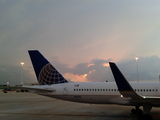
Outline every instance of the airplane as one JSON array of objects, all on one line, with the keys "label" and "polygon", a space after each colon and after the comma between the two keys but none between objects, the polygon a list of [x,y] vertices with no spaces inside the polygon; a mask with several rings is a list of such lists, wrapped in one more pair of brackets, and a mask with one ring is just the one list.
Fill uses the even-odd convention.
[{"label": "airplane", "polygon": [[[134,114],[138,113],[140,117],[139,116],[140,120],[142,117],[146,120],[152,120],[152,118],[149,114],[150,111],[152,107],[160,107],[160,92],[159,94],[160,87],[160,83],[158,82],[151,83],[145,82],[142,83],[132,82],[129,83],[118,68],[115,63],[109,62],[112,72],[116,82],[68,82],[56,69],[38,50],[29,50],[29,55],[36,75],[39,85],[37,86],[27,86],[17,87],[15,88],[29,90],[37,94],[45,96],[63,100],[83,103],[96,104],[113,104],[129,106],[135,106],[135,109],[130,110]],[[140,106],[143,106],[143,112],[140,108]],[[143,113],[144,111],[145,115],[143,117]]]},{"label": "airplane", "polygon": [[[160,105],[159,88],[157,87],[159,84],[160,83],[155,83],[158,85],[156,85],[152,83],[148,83],[151,85],[144,88],[146,89],[142,89],[145,84],[143,83],[141,83],[142,88],[138,90],[141,90],[146,93],[143,94],[136,92],[137,89],[134,90],[133,88],[126,79],[118,68],[115,63],[109,62],[111,69],[117,85],[118,87],[118,89],[120,93],[123,97],[130,98],[128,101],[130,101],[130,103],[135,104],[136,110],[134,109],[131,110],[132,113],[134,113],[138,112],[140,116],[139,120],[140,119],[141,120],[142,110],[139,109],[140,106],[143,106],[143,110],[145,114],[144,113],[143,119],[146,120],[152,120],[152,118],[149,114],[149,113],[153,106],[154,107],[160,107]],[[155,93],[156,91],[157,95],[153,95],[147,94],[150,92],[154,90],[154,89],[151,88],[155,87]],[[141,86],[137,87],[139,88]]]}]

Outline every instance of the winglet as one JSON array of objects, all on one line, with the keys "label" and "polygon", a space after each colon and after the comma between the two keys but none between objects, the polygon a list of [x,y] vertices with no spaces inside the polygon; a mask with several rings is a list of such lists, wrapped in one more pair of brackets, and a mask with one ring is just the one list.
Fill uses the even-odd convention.
[{"label": "winglet", "polygon": [[124,97],[141,98],[141,96],[140,96],[136,93],[132,87],[126,79],[118,68],[115,63],[109,62],[112,72],[116,82],[118,88],[120,92]]},{"label": "winglet", "polygon": [[126,79],[118,68],[115,63],[109,62],[113,75],[117,84],[119,90],[124,91],[132,91],[133,89],[132,88]]},{"label": "winglet", "polygon": [[[115,63],[109,62],[111,69],[117,85],[120,93],[125,97],[127,97],[132,98],[129,101],[136,104],[136,103],[140,104],[144,104],[143,107],[144,112],[147,113],[149,110],[150,112],[150,110],[152,106],[149,106],[148,108],[148,104],[151,105],[149,104],[153,104],[154,101],[156,105],[157,103],[160,99],[160,97],[152,96],[142,96],[136,93],[132,87],[126,79],[118,68]],[[143,103],[147,103],[146,105]]]}]

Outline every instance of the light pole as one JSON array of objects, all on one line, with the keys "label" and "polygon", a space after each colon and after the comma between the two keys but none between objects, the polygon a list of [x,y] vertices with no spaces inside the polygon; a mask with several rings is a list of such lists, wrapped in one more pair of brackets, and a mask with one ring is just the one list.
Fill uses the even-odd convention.
[{"label": "light pole", "polygon": [[23,68],[22,70],[24,63],[25,62],[21,62],[22,67],[21,70],[22,68],[21,73],[21,83],[19,84],[23,85],[22,79],[22,75],[23,71],[22,72]]},{"label": "light pole", "polygon": [[136,57],[135,58],[136,62],[137,74],[137,80],[139,83],[138,72],[138,59],[140,58]]}]

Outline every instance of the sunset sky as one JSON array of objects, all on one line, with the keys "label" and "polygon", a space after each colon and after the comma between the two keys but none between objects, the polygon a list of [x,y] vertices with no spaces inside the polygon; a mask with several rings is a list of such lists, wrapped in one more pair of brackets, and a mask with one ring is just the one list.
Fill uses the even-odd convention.
[{"label": "sunset sky", "polygon": [[[23,83],[33,83],[37,82],[28,54],[28,50],[38,50],[63,74],[65,78],[71,81],[78,82],[110,81],[114,81],[111,71],[108,65],[109,61],[115,62],[129,81],[137,81],[137,79],[141,81],[158,81],[160,73],[160,1],[158,0],[111,0],[11,0],[0,0],[0,57],[0,84],[6,84],[6,82],[10,82],[12,84],[19,84],[22,76]],[[23,67],[21,66],[20,61],[25,63]],[[136,63],[135,57],[139,58]],[[138,68],[138,79],[137,76],[137,66]]]}]

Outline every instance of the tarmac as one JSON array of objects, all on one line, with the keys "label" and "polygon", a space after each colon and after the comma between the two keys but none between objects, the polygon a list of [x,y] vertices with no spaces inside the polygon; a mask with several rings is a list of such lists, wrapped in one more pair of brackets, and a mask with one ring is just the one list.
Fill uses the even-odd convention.
[{"label": "tarmac", "polygon": [[[0,120],[137,120],[137,116],[130,113],[130,110],[133,108],[130,106],[108,105],[94,104],[89,104],[70,102],[56,99],[38,95],[33,93],[28,92],[24,93],[9,92],[7,93],[0,92]],[[160,120],[159,110],[160,108],[152,108],[151,113],[153,120]]]}]

